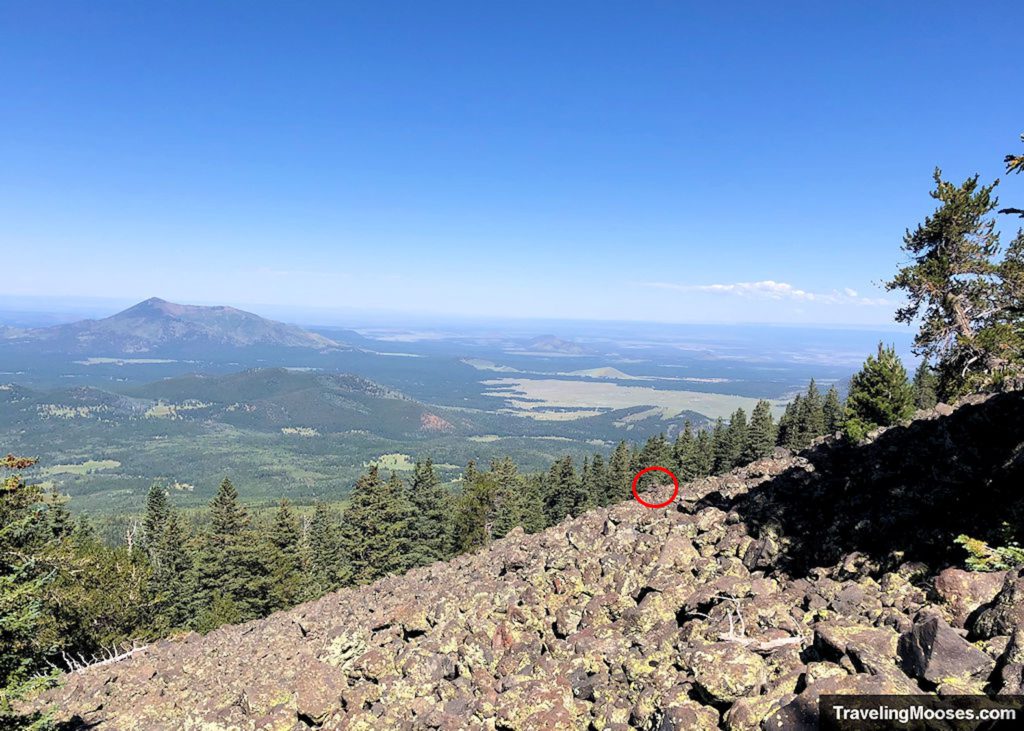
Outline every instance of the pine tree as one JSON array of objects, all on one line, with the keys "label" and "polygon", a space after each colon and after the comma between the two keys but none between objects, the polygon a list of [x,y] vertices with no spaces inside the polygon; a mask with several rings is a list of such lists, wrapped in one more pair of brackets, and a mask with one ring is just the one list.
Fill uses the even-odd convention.
[{"label": "pine tree", "polygon": [[696,442],[691,422],[687,419],[673,446],[673,455],[671,468],[681,482],[692,480],[699,476],[696,472],[695,455]]},{"label": "pine tree", "polygon": [[187,626],[196,611],[196,591],[193,559],[187,545],[188,537],[181,520],[176,513],[170,512],[161,533],[155,537],[156,543],[149,548],[152,568],[150,592],[153,598],[158,626],[162,635],[170,630]]},{"label": "pine tree", "polygon": [[649,438],[640,451],[638,469],[644,469],[651,466],[658,466],[670,468],[673,461],[673,456],[672,447],[669,443],[664,433],[660,433]]},{"label": "pine tree", "polygon": [[171,511],[170,504],[166,489],[154,483],[149,490],[146,501],[146,509],[143,520],[143,541],[152,554],[153,547],[159,542],[167,524]]},{"label": "pine tree", "polygon": [[250,524],[248,514],[239,501],[237,491],[229,479],[225,477],[210,507],[210,531],[207,535],[198,568],[198,580],[200,599],[206,606],[197,620],[197,627],[207,629],[215,625],[218,616],[213,613],[215,594],[220,596],[219,608],[223,609],[229,601],[236,610],[240,619],[245,620],[265,615],[270,608],[269,571],[265,561],[266,556]]},{"label": "pine tree", "polygon": [[270,609],[273,611],[290,607],[298,603],[304,598],[306,590],[300,555],[301,532],[297,516],[286,498],[282,498],[267,537],[268,563],[270,578]]},{"label": "pine tree", "polygon": [[246,620],[245,616],[237,601],[226,592],[219,590],[213,590],[206,607],[197,617],[195,621],[196,630],[203,634],[210,632],[225,624],[236,624]]},{"label": "pine tree", "polygon": [[146,509],[143,519],[143,542],[151,569],[149,592],[153,600],[154,626],[162,633],[184,626],[191,619],[195,600],[194,587],[186,583],[195,578],[191,576],[192,564],[184,549],[181,525],[173,514],[166,490],[154,483],[147,494]]},{"label": "pine tree", "polygon": [[590,468],[590,479],[582,485],[586,495],[587,504],[591,506],[601,506],[606,505],[605,498],[607,494],[607,483],[609,478],[607,466],[602,455],[598,453],[592,457]]},{"label": "pine tree", "polygon": [[582,513],[584,504],[583,493],[571,456],[566,456],[556,461],[549,470],[546,487],[545,512],[549,524],[553,525],[559,523],[568,516],[576,516]]},{"label": "pine tree", "polygon": [[833,384],[827,392],[823,405],[823,414],[825,434],[833,435],[842,430],[845,418],[844,413],[844,407],[839,397],[836,387]]},{"label": "pine tree", "polygon": [[506,456],[491,463],[489,474],[493,480],[495,488],[494,520],[492,534],[493,538],[502,538],[515,527],[521,525],[526,508],[524,504],[525,496],[523,489],[523,481],[513,460]]},{"label": "pine tree", "polygon": [[966,393],[1024,377],[1024,310],[1021,306],[1021,285],[1024,281],[1024,234],[1019,234],[1003,256],[993,213],[999,204],[993,193],[997,184],[981,185],[977,174],[958,185],[943,180],[936,168],[932,196],[940,206],[913,231],[906,231],[902,249],[912,258],[886,285],[889,290],[903,290],[908,303],[897,312],[896,321],[918,325],[914,352],[935,364],[939,374],[939,396],[948,402]]},{"label": "pine tree", "polygon": [[748,440],[748,426],[746,413],[742,408],[738,408],[733,414],[726,430],[725,437],[727,456],[727,460],[724,471],[728,471],[741,464],[744,450]]},{"label": "pine tree", "polygon": [[476,480],[480,473],[476,466],[476,462],[472,459],[468,461],[467,465],[462,474],[462,483],[471,483]]},{"label": "pine tree", "polygon": [[59,496],[51,494],[48,501],[48,513],[50,529],[50,536],[55,540],[59,540],[63,538],[70,537],[74,532],[75,528],[74,521],[67,507],[69,499],[65,496]]},{"label": "pine tree", "polygon": [[629,470],[630,475],[636,474],[640,470],[650,465],[645,464],[642,459],[643,446],[638,444],[631,444],[629,450],[630,459],[629,460]]},{"label": "pine tree", "polygon": [[802,410],[802,394],[797,394],[787,405],[779,423],[777,438],[778,445],[796,451],[803,447],[803,440],[799,420],[799,415]]},{"label": "pine tree", "polygon": [[375,465],[357,480],[344,513],[339,537],[343,558],[351,570],[352,581],[358,585],[369,583],[383,576],[401,572],[407,567],[406,549],[411,508],[405,498],[404,488],[395,491],[394,482],[386,483],[380,477],[378,469]]},{"label": "pine tree", "polygon": [[720,474],[731,468],[731,457],[732,447],[729,443],[728,439],[727,430],[723,419],[720,416],[716,421],[711,433],[711,445],[713,456],[712,474]]},{"label": "pine tree", "polygon": [[73,530],[73,535],[85,539],[98,539],[98,535],[93,522],[88,515],[83,514],[78,517]]},{"label": "pine tree", "polygon": [[913,390],[901,361],[892,347],[887,348],[879,342],[877,356],[869,356],[859,372],[853,376],[846,404],[847,419],[846,432],[851,439],[860,440],[870,431],[876,427],[892,425],[909,418],[913,413]]},{"label": "pine tree", "polygon": [[464,481],[461,494],[456,498],[453,520],[453,539],[456,552],[461,553],[475,550],[489,544],[494,537],[494,527],[497,516],[498,487],[493,474],[475,472],[472,481],[468,483]]},{"label": "pine tree", "polygon": [[431,459],[416,462],[408,492],[408,500],[411,510],[409,525],[409,551],[408,562],[410,567],[422,566],[448,557],[451,531],[450,522],[452,502],[449,492],[440,481]]},{"label": "pine tree", "polygon": [[219,486],[218,492],[210,506],[210,517],[213,533],[217,536],[223,537],[239,535],[248,525],[248,514],[240,503],[238,493],[230,479],[225,478]]},{"label": "pine tree", "polygon": [[698,477],[705,477],[711,475],[714,469],[715,457],[715,448],[712,433],[706,428],[698,431],[696,437],[694,455],[694,474]]},{"label": "pine tree", "polygon": [[36,460],[8,455],[0,459],[0,473],[9,473],[0,482],[0,724],[13,727],[25,720],[13,712],[10,702],[18,698],[33,674],[43,669],[45,649],[39,641],[48,622],[44,611],[43,592],[53,576],[36,559],[46,543],[48,527],[40,516],[45,515],[43,490],[38,486],[26,484],[17,473],[34,465]]},{"label": "pine tree", "polygon": [[765,400],[759,400],[753,411],[741,460],[747,463],[770,456],[775,444],[775,427],[772,416],[770,403]]},{"label": "pine tree", "polygon": [[51,640],[59,649],[74,655],[91,656],[130,636],[136,639],[145,639],[161,628],[154,621],[149,590],[152,584],[149,564],[144,551],[137,547],[131,548],[127,545],[111,546],[94,537],[80,535],[59,541],[51,541],[45,552],[45,559],[51,566],[53,577],[45,592],[45,610],[53,625]]},{"label": "pine tree", "polygon": [[524,497],[522,502],[521,525],[526,533],[536,533],[548,527],[544,510],[543,475],[531,475],[524,480]]},{"label": "pine tree", "polygon": [[326,503],[318,500],[302,543],[304,556],[303,561],[305,572],[305,593],[307,598],[315,598],[335,590],[349,583],[351,579],[349,568],[342,553],[337,523],[331,511]]},{"label": "pine tree", "polygon": [[412,514],[412,507],[408,499],[408,491],[404,481],[395,470],[392,470],[387,484],[388,493],[395,496],[397,500],[397,513],[400,524],[397,534],[399,561],[393,573],[403,573],[410,568],[411,545],[410,540],[410,525]]},{"label": "pine tree", "polygon": [[934,369],[923,358],[915,372],[913,383],[915,407],[919,409],[932,409],[938,402],[937,391],[938,379]]},{"label": "pine tree", "polygon": [[808,446],[813,440],[825,435],[825,422],[823,410],[823,402],[815,381],[811,379],[804,397],[800,403],[800,407],[797,413],[798,445],[800,449]]},{"label": "pine tree", "polygon": [[590,458],[585,456],[582,465],[579,478],[579,510],[584,513],[596,505],[591,500],[590,484],[591,486],[593,479],[592,469],[590,462]]},{"label": "pine tree", "polygon": [[629,447],[625,441],[620,441],[613,452],[609,465],[604,504],[608,505],[617,503],[629,498],[631,494],[631,488],[632,478],[634,473],[631,468],[631,455]]}]

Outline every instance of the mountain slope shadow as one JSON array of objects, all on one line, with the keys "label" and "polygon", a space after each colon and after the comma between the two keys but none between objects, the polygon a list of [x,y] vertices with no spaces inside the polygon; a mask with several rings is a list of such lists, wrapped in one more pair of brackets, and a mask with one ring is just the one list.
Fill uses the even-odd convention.
[{"label": "mountain slope shadow", "polygon": [[974,398],[941,419],[935,415],[884,431],[868,444],[855,445],[833,439],[807,450],[798,464],[733,499],[728,508],[736,511],[761,540],[760,551],[767,550],[776,566],[795,575],[817,566],[830,566],[849,553],[858,552],[881,570],[905,561],[921,561],[936,566],[963,561],[963,549],[953,541],[961,533],[996,544],[1006,543],[1006,527],[1019,535],[1024,499],[1024,393],[1014,392]]}]

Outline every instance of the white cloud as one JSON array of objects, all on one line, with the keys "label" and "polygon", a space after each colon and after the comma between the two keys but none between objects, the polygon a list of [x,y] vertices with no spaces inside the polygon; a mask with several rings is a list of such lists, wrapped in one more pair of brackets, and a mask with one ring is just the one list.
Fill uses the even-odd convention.
[{"label": "white cloud", "polygon": [[827,304],[850,304],[874,306],[882,306],[892,304],[888,300],[881,298],[861,297],[855,289],[847,288],[825,292],[815,292],[801,289],[789,283],[770,280],[761,281],[698,285],[663,282],[643,282],[642,286],[653,288],[684,292],[707,292],[733,295],[755,299],[789,300]]}]

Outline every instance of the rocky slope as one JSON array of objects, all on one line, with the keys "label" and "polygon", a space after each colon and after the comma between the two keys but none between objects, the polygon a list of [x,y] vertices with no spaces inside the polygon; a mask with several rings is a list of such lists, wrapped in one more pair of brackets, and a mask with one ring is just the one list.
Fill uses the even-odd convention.
[{"label": "rocky slope", "polygon": [[482,552],[334,594],[260,621],[157,643],[121,661],[73,674],[39,701],[70,726],[110,729],[701,729],[814,728],[821,693],[1020,693],[1024,684],[1024,573],[973,574],[941,567],[959,558],[951,540],[959,531],[989,537],[992,526],[1018,515],[1011,488],[1024,482],[1024,395],[1004,394],[951,411],[943,407],[908,426],[887,430],[863,448],[824,443],[797,457],[781,454],[725,476],[686,485],[669,509],[648,510],[633,501],[592,512],[530,537],[516,532]]}]

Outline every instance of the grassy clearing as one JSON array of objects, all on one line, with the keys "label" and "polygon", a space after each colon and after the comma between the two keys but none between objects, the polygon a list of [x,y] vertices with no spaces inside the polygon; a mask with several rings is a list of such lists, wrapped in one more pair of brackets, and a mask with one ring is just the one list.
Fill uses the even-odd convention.
[{"label": "grassy clearing", "polygon": [[169,403],[161,402],[151,407],[145,412],[145,416],[149,418],[169,418],[173,419],[180,418],[183,412],[198,410],[211,407],[214,404],[195,400],[186,400],[180,403]]},{"label": "grassy clearing", "polygon": [[414,462],[410,455],[401,453],[392,453],[390,454],[384,454],[367,464],[376,464],[380,469],[400,471],[410,471],[414,469]]},{"label": "grassy clearing", "polygon": [[82,463],[74,464],[60,464],[43,467],[40,471],[40,475],[46,477],[57,475],[85,475],[104,470],[112,470],[120,467],[122,463],[116,460],[109,459],[105,460],[88,460]]},{"label": "grassy clearing", "polygon": [[314,428],[304,427],[282,427],[281,430],[282,434],[307,437],[312,437],[319,436],[320,432]]},{"label": "grassy clearing", "polygon": [[143,365],[164,364],[177,363],[177,360],[169,359],[143,358],[121,358],[99,357],[90,357],[83,360],[74,361],[75,363],[88,366],[97,365]]},{"label": "grassy clearing", "polygon": [[[503,378],[484,381],[489,390],[484,395],[505,399],[506,405],[512,412],[538,419],[577,419],[591,414],[585,411],[556,412],[551,409],[619,409],[640,406],[660,407],[663,418],[670,418],[684,411],[693,411],[711,418],[727,418],[738,408],[743,408],[750,414],[757,402],[755,398],[715,393],[669,390],[598,382],[591,380],[572,381],[551,379],[528,379]],[[783,402],[774,402],[773,407],[778,416],[784,408]]]}]

